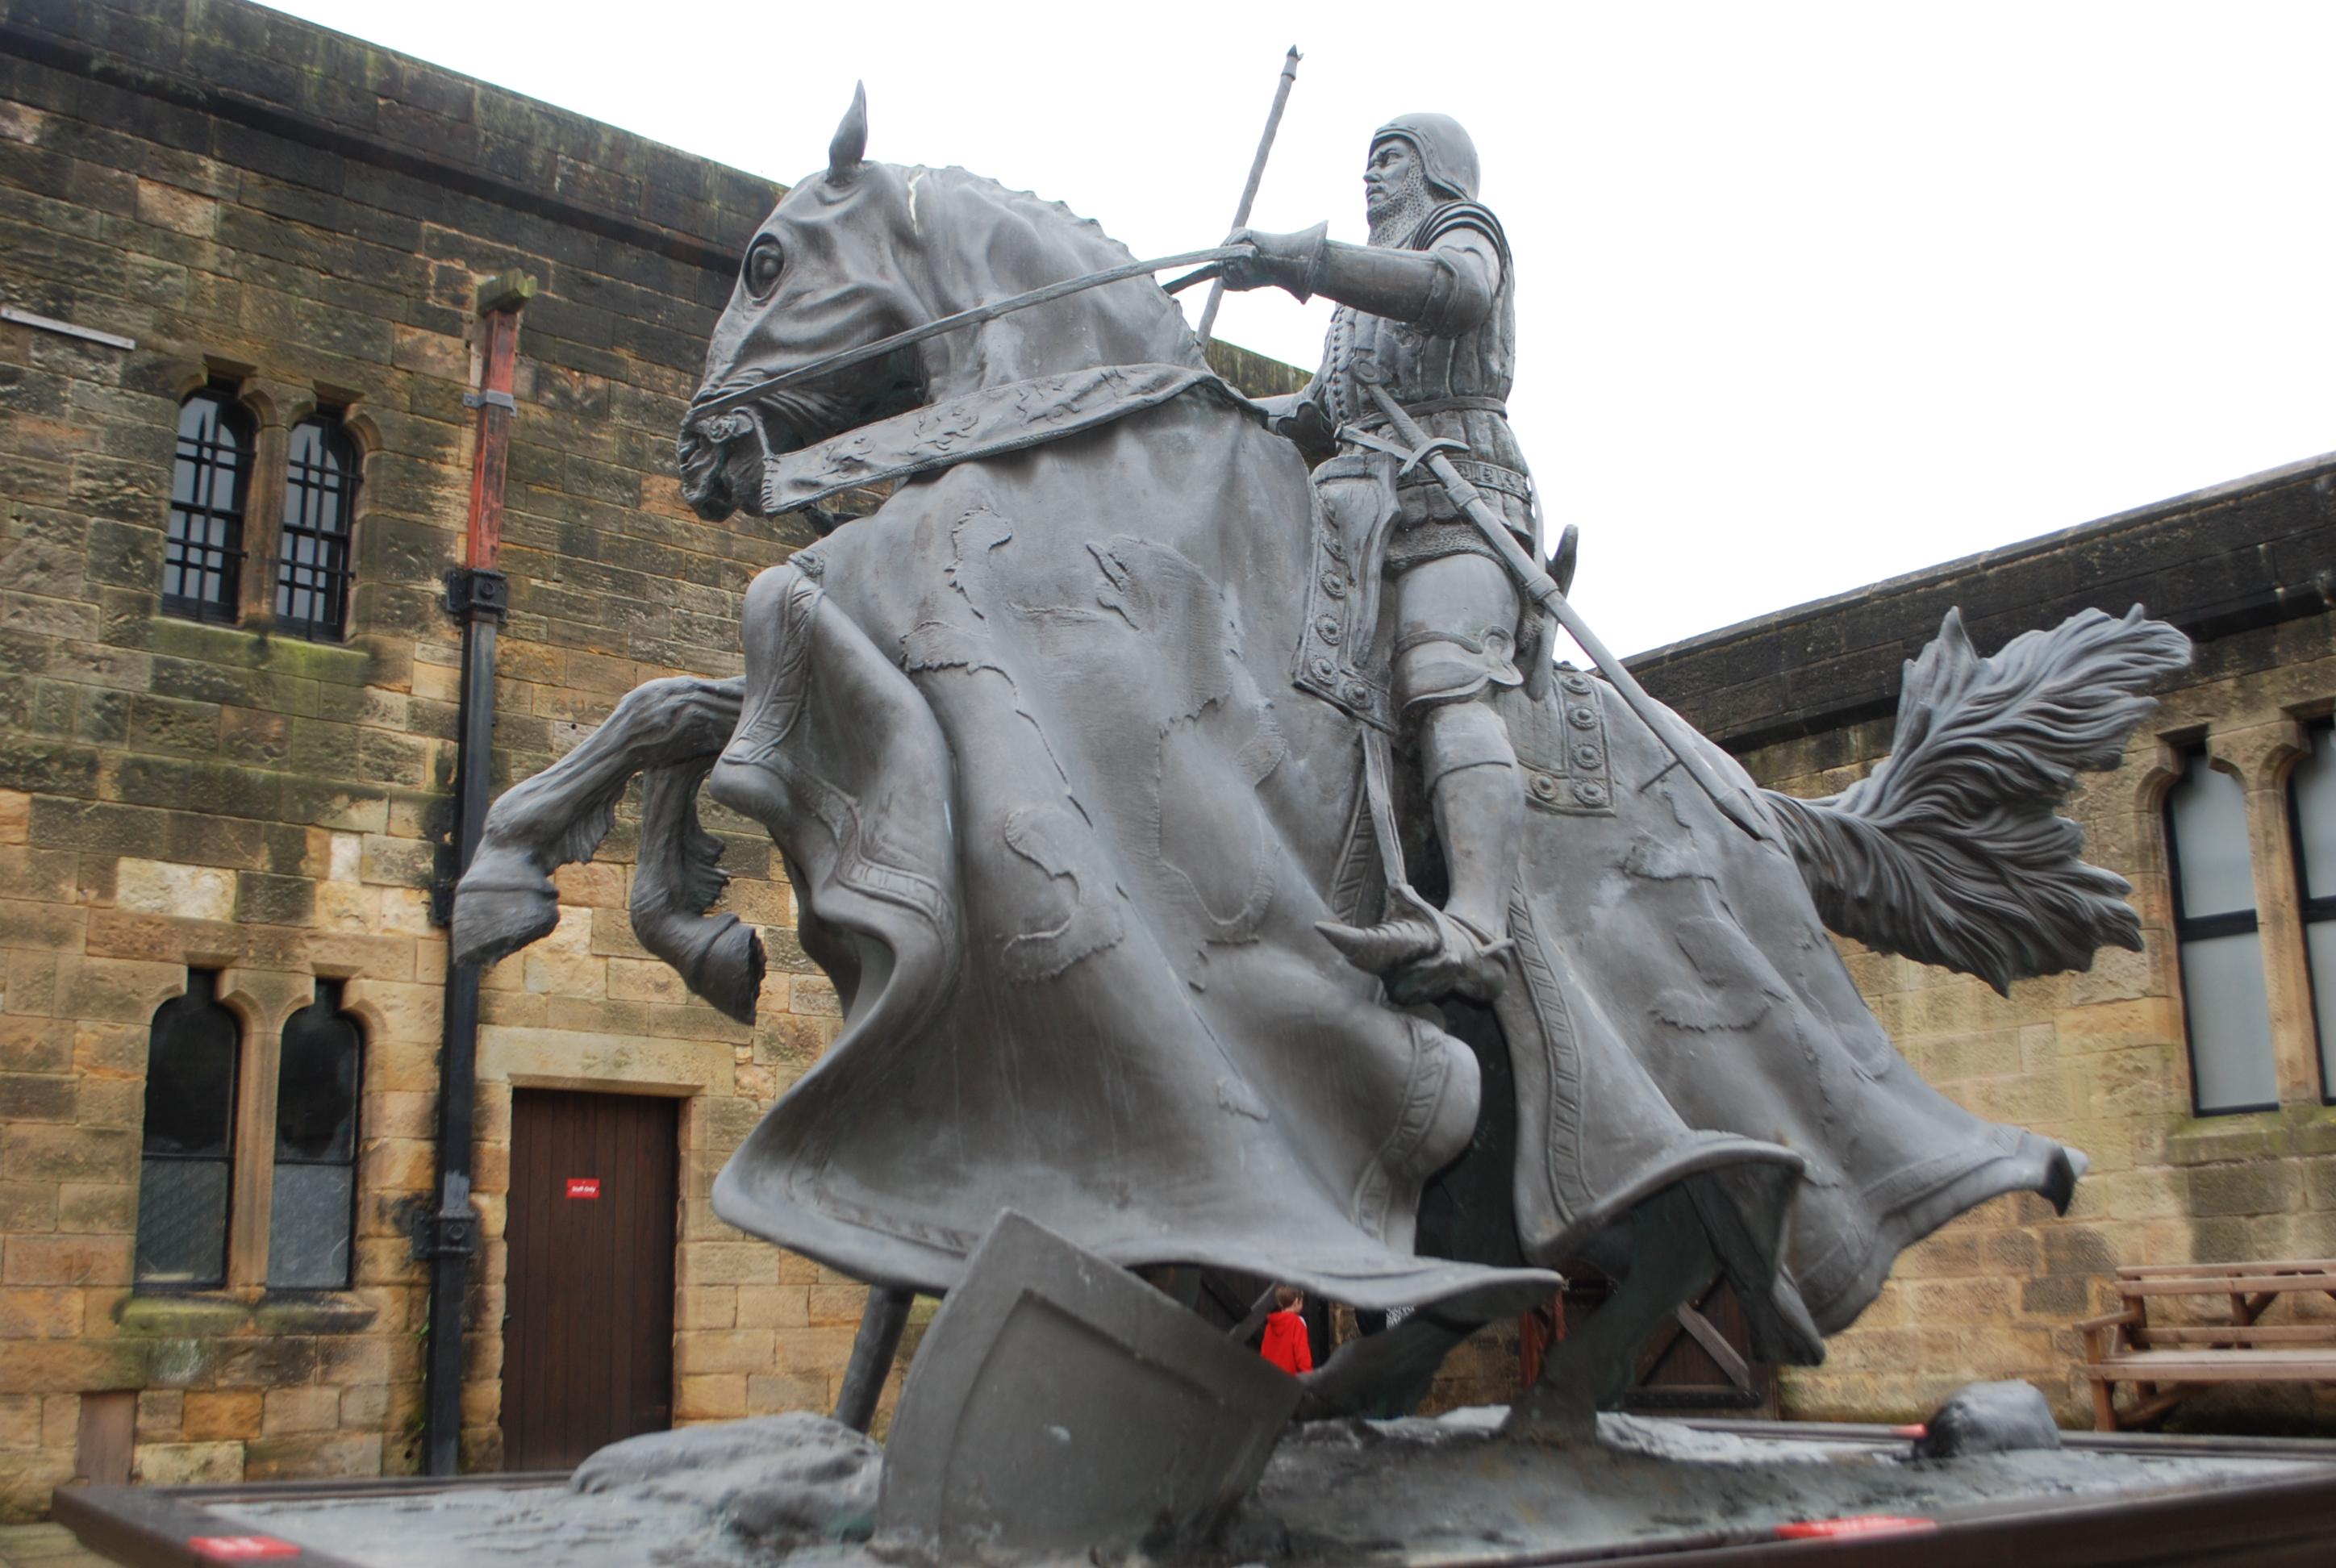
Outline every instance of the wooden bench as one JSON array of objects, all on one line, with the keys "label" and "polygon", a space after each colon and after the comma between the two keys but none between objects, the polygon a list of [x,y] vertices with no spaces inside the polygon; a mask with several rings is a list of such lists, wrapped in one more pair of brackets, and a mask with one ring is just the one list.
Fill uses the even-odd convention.
[{"label": "wooden bench", "polygon": [[[2085,1375],[2092,1381],[2097,1428],[2105,1433],[2151,1426],[2203,1388],[2242,1382],[2336,1382],[2336,1320],[2265,1325],[2258,1320],[2283,1295],[2326,1293],[2336,1299],[2336,1259],[2121,1267],[2115,1273],[2123,1310],[2078,1323],[2086,1341]],[[2228,1304],[2229,1321],[2152,1325],[2147,1313],[2153,1298],[2214,1299]],[[2120,1415],[2112,1398],[2116,1383],[2133,1384],[2136,1402]]]}]

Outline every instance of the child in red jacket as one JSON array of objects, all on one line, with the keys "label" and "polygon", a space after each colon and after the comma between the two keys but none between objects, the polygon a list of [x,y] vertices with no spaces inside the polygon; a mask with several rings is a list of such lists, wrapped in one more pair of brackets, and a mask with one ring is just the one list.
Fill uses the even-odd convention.
[{"label": "child in red jacket", "polygon": [[1260,1349],[1265,1359],[1286,1372],[1294,1375],[1314,1369],[1309,1331],[1301,1314],[1303,1296],[1296,1288],[1286,1285],[1276,1287],[1277,1310],[1267,1317]]}]

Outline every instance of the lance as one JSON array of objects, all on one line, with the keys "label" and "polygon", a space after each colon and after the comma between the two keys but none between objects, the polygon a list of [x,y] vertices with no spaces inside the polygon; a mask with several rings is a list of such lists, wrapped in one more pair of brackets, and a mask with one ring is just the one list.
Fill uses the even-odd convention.
[{"label": "lance", "polygon": [[[1247,225],[1301,55],[1294,44],[1289,50],[1279,80],[1270,112],[1231,227],[1236,231]],[[1213,281],[1195,335],[1204,353],[1212,340],[1213,323],[1225,288],[1221,274]]]}]

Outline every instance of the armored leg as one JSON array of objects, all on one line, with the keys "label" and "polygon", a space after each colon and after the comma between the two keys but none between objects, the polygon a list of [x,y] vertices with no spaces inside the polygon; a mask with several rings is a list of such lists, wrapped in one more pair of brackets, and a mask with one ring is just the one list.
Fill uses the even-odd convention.
[{"label": "armored leg", "polygon": [[1424,561],[1396,579],[1395,690],[1401,712],[1416,736],[1422,779],[1449,873],[1449,892],[1441,911],[1401,895],[1392,901],[1389,919],[1370,929],[1324,925],[1323,933],[1358,966],[1382,975],[1398,1001],[1423,1000],[1453,991],[1480,1000],[1491,1000],[1504,984],[1508,896],[1522,843],[1524,806],[1522,784],[1505,726],[1488,703],[1495,688],[1522,683],[1513,657],[1520,601],[1504,567],[1482,555],[1457,554]]},{"label": "armored leg", "polygon": [[1430,707],[1420,719],[1422,769],[1450,880],[1444,912],[1465,924],[1489,943],[1506,935],[1508,894],[1523,831],[1523,798],[1514,751],[1502,719],[1481,699]]}]

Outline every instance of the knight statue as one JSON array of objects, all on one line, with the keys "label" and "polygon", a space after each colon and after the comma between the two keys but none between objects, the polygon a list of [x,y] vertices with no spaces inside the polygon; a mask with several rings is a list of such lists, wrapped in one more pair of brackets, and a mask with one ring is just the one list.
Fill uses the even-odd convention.
[{"label": "knight statue", "polygon": [[[1406,1410],[1460,1339],[1549,1301],[1578,1265],[1615,1281],[1605,1304],[1555,1345],[1509,1418],[1512,1437],[1589,1442],[1654,1329],[1723,1276],[1742,1307],[1754,1359],[1812,1365],[1875,1298],[1900,1252],[1975,1204],[2024,1191],[2066,1209],[2085,1158],[2047,1134],[1994,1123],[1942,1096],[1896,1051],[1827,932],[2007,988],[2143,940],[2122,879],[2082,861],[2083,833],[2054,813],[2081,772],[2112,767],[2188,641],[2174,627],[2093,607],[1982,654],[1953,612],[1906,672],[1893,755],[1835,798],[1776,793],[1641,689],[1564,600],[1567,548],[1541,569],[1533,490],[1503,408],[1514,368],[1513,262],[1459,125],[1424,114],[1380,129],[1366,172],[1370,244],[1332,244],[1322,229],[1142,261],[1075,212],[966,170],[872,161],[859,97],[818,170],[791,188],[750,239],[676,446],[681,494],[702,517],[810,515],[818,534],[744,586],[737,673],[648,681],[570,752],[495,802],[455,901],[452,957],[485,964],[557,929],[557,868],[591,857],[640,778],[630,886],[635,936],[713,1006],[751,1021],[766,976],[761,934],[729,909],[700,794],[768,833],[797,916],[785,962],[828,975],[842,1016],[833,1041],[743,1140],[712,1187],[720,1219],[874,1286],[838,1412],[864,1424],[915,1292],[944,1297],[892,1426],[882,1517],[927,1522],[978,1461],[1031,1531],[1075,1491],[1136,1538],[1169,1508],[1197,1532],[1257,1479],[1283,1421]],[[1322,370],[1296,398],[1264,410],[1217,375],[1157,272],[1208,259],[1229,283],[1338,300]],[[1197,1272],[1276,1281],[1398,1322],[1288,1379],[1169,1301]],[[994,1437],[1078,1431],[1079,1466]],[[881,485],[882,503],[847,521],[819,504]],[[1554,618],[1598,667],[1553,662]]]},{"label": "knight statue", "polygon": [[[1425,113],[1397,117],[1374,132],[1364,177],[1368,245],[1328,240],[1326,224],[1289,235],[1241,229],[1228,241],[1253,243],[1256,258],[1226,263],[1227,287],[1280,287],[1302,301],[1319,294],[1338,302],[1320,369],[1303,392],[1267,403],[1273,427],[1297,443],[1311,462],[1384,467],[1357,437],[1386,424],[1364,383],[1376,376],[1429,434],[1465,448],[1465,472],[1530,554],[1535,550],[1536,510],[1529,472],[1504,409],[1515,365],[1514,270],[1501,223],[1477,199],[1480,161],[1467,131],[1449,115]],[[1520,847],[1525,799],[1515,751],[1491,696],[1523,682],[1520,662],[1547,664],[1549,649],[1537,635],[1519,636],[1523,602],[1510,570],[1434,475],[1420,466],[1395,488],[1391,528],[1374,531],[1392,601],[1394,703],[1414,746],[1450,882],[1445,905],[1397,904],[1374,927],[1325,926],[1325,933],[1358,966],[1384,975],[1399,998],[1423,998],[1450,991],[1487,1001],[1502,989],[1510,881]]]}]

